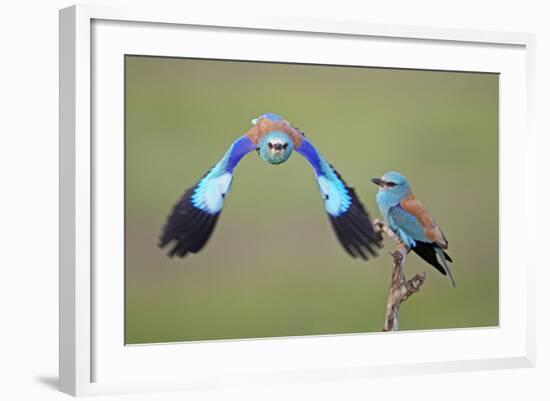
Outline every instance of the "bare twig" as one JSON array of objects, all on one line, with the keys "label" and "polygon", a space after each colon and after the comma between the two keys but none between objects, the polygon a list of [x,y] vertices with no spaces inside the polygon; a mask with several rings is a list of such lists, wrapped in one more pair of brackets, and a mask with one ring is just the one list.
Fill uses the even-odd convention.
[{"label": "bare twig", "polygon": [[396,331],[399,327],[399,319],[400,305],[413,294],[419,291],[426,278],[426,273],[422,272],[407,280],[405,274],[405,268],[406,256],[409,250],[400,240],[398,236],[388,227],[386,223],[378,219],[373,222],[376,231],[384,233],[398,244],[397,250],[392,253],[393,259],[393,265],[392,280],[388,296],[386,307],[385,321],[383,331]]}]

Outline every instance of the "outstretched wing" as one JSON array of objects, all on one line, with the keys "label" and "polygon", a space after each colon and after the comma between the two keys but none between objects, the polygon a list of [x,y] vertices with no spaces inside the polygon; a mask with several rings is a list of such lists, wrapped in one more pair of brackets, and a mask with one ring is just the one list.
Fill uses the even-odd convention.
[{"label": "outstretched wing", "polygon": [[367,261],[369,255],[377,256],[376,248],[381,248],[381,237],[374,229],[365,208],[357,197],[353,188],[348,187],[336,170],[326,161],[310,141],[305,136],[296,151],[305,157],[314,169],[325,208],[335,232],[343,248],[354,258],[359,256]]},{"label": "outstretched wing", "polygon": [[171,257],[175,256],[184,257],[188,252],[197,253],[202,249],[210,237],[224,205],[224,200],[231,187],[234,169],[244,156],[254,150],[256,146],[250,138],[245,135],[234,142],[224,156],[197,184],[186,191],[174,207],[163,228],[158,245],[162,248],[171,243],[175,244],[168,254]]}]

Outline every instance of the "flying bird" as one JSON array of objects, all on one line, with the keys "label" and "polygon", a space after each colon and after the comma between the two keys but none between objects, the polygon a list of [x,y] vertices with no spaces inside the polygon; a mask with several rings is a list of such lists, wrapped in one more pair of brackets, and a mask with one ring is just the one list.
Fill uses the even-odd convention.
[{"label": "flying bird", "polygon": [[370,179],[374,183],[380,187],[376,199],[381,213],[391,229],[397,234],[403,243],[444,275],[448,274],[454,288],[456,285],[447,263],[453,261],[445,251],[448,247],[448,242],[440,228],[423,205],[413,194],[406,177],[397,172],[389,172],[380,177]]},{"label": "flying bird", "polygon": [[268,113],[252,120],[252,128],[234,142],[219,162],[211,169],[192,187],[187,190],[175,205],[163,228],[158,245],[163,248],[170,244],[169,256],[183,257],[189,253],[197,253],[204,247],[211,235],[221,213],[232,184],[235,168],[244,156],[256,150],[263,160],[274,165],[284,163],[295,151],[306,159],[314,170],[324,206],[336,235],[343,248],[354,258],[359,257],[366,260],[371,256],[377,256],[376,248],[380,248],[381,236],[374,229],[367,212],[356,195],[354,189],[348,186],[338,173],[324,158],[303,132],[275,113]]}]

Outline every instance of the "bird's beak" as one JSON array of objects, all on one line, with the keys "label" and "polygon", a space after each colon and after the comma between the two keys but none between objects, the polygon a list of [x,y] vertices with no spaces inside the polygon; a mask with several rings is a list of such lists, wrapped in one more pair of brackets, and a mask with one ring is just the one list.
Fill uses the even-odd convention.
[{"label": "bird's beak", "polygon": [[371,179],[371,182],[379,186],[383,186],[384,182],[384,180],[378,177],[376,177]]},{"label": "bird's beak", "polygon": [[251,122],[254,126],[255,125],[259,122],[259,118],[255,118],[251,120]]}]

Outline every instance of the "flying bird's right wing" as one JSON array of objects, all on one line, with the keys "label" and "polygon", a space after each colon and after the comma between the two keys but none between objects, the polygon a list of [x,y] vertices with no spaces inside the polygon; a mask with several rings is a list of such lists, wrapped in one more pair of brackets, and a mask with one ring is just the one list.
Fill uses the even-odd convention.
[{"label": "flying bird's right wing", "polygon": [[256,149],[256,145],[246,134],[233,143],[222,159],[194,186],[188,189],[175,205],[164,226],[159,241],[159,247],[163,248],[173,241],[174,245],[167,255],[172,256],[184,257],[188,253],[198,253],[204,246],[211,235],[224,205],[225,197],[230,192],[234,169],[244,156]]},{"label": "flying bird's right wing", "polygon": [[374,229],[367,212],[355,193],[354,188],[348,187],[340,175],[322,156],[311,142],[304,136],[300,145],[294,149],[300,154],[305,157],[314,169],[325,208],[337,237],[344,249],[355,259],[358,255],[366,261],[370,255],[377,256],[376,248],[381,248],[381,236]]}]

